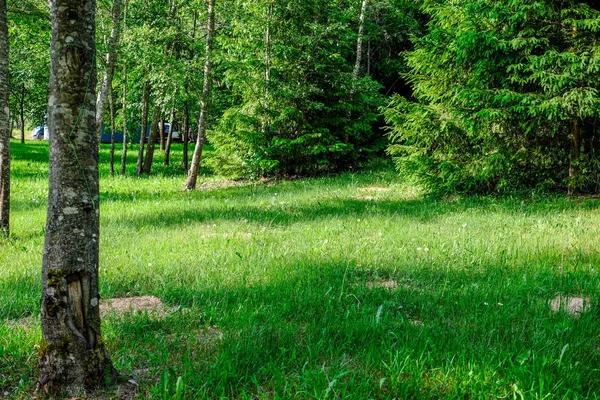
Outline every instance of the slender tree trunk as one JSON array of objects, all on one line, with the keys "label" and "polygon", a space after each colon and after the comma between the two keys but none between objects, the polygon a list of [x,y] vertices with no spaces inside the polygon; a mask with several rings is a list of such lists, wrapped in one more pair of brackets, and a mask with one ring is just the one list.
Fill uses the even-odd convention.
[{"label": "slender tree trunk", "polygon": [[139,175],[143,173],[144,150],[146,133],[148,125],[149,99],[150,89],[148,81],[146,81],[143,88],[142,111],[141,131],[139,145],[137,164],[136,169],[136,173]]},{"label": "slender tree trunk", "polygon": [[[126,172],[127,150],[127,65],[126,60],[124,60],[123,69],[123,85],[122,106],[123,128],[123,142],[121,162],[120,176],[124,176]],[[123,37],[124,36],[127,28],[127,0],[125,0],[124,5]]]},{"label": "slender tree trunk", "polygon": [[[261,130],[264,135],[267,132],[268,126],[267,126],[270,121],[268,121],[269,117],[270,102],[269,95],[271,75],[271,58],[272,42],[271,25],[273,10],[273,5],[271,2],[269,6],[266,25],[265,40],[265,88],[264,111],[263,109],[264,114],[261,125]],[[268,140],[270,138],[265,138]]]},{"label": "slender tree trunk", "polygon": [[192,161],[191,165],[185,185],[185,190],[191,190],[195,189],[199,172],[203,146],[206,141],[206,126],[208,102],[210,94],[210,82],[211,60],[210,56],[215,29],[215,23],[214,8],[215,0],[209,0],[208,15],[208,21],[206,45],[206,57],[204,69],[204,76],[202,97],[200,101],[201,109],[198,125],[198,133]]},{"label": "slender tree trunk", "polygon": [[571,154],[569,170],[569,176],[568,195],[572,195],[577,194],[578,190],[576,185],[574,185],[576,179],[579,173],[577,163],[579,162],[581,153],[581,129],[580,122],[579,118],[574,118],[572,121],[571,149]]},{"label": "slender tree trunk", "polygon": [[100,139],[103,129],[104,114],[106,109],[106,104],[109,93],[112,87],[112,82],[114,74],[120,35],[120,28],[119,30],[121,11],[121,0],[114,0],[112,11],[112,24],[111,35],[109,40],[108,53],[106,56],[105,71],[104,76],[98,96],[96,113],[97,134]]},{"label": "slender tree trunk", "polygon": [[23,83],[21,87],[20,108],[20,113],[21,135],[21,143],[25,143],[25,117],[24,113],[25,93],[25,86]]},{"label": "slender tree trunk", "polygon": [[114,164],[115,142],[115,135],[116,127],[115,120],[114,97],[114,91],[111,86],[109,97],[110,119],[111,137],[110,160],[109,158],[110,172],[111,176],[114,176]]},{"label": "slender tree trunk", "polygon": [[123,129],[122,150],[121,163],[120,176],[124,176],[126,172],[127,150],[127,68],[125,64],[123,67],[123,86],[122,109]]},{"label": "slender tree trunk", "polygon": [[6,0],[0,0],[0,235],[9,235],[10,231],[9,227],[10,207],[10,138],[12,133],[9,110],[9,48],[7,18],[7,7]]},{"label": "slender tree trunk", "polygon": [[158,134],[158,121],[160,117],[161,111],[160,106],[155,106],[152,117],[151,123],[151,127],[148,145],[146,153],[146,156],[143,167],[143,173],[150,174],[153,160],[154,149],[156,141]]},{"label": "slender tree trunk", "polygon": [[170,117],[169,128],[169,132],[167,136],[166,143],[164,165],[169,165],[171,148],[173,133],[175,122],[175,107],[173,107],[171,111]]},{"label": "slender tree trunk", "polygon": [[189,109],[188,100],[184,100],[183,113],[184,113],[183,118],[184,123],[182,136],[183,144],[183,159],[182,166],[183,170],[187,171],[189,167],[188,168],[189,148],[189,134],[190,124]]},{"label": "slender tree trunk", "polygon": [[49,88],[48,125],[50,132],[50,161],[48,209],[42,275],[42,296],[41,305],[42,339],[38,352],[39,364],[38,393],[43,396],[83,396],[88,386],[95,386],[117,376],[102,341],[99,308],[98,275],[99,212],[98,161],[98,136],[96,131],[95,110],[96,63],[95,54],[95,0],[50,0],[52,14],[51,71]]},{"label": "slender tree trunk", "polygon": [[363,50],[362,51],[363,43],[363,37],[365,18],[367,6],[368,4],[368,0],[363,0],[362,3],[361,11],[359,19],[359,28],[357,42],[356,58],[355,65],[353,71],[353,81],[357,80],[362,62]]},{"label": "slender tree trunk", "polygon": [[161,118],[159,124],[159,147],[160,151],[164,151],[165,149],[165,139],[164,124],[165,120]]}]

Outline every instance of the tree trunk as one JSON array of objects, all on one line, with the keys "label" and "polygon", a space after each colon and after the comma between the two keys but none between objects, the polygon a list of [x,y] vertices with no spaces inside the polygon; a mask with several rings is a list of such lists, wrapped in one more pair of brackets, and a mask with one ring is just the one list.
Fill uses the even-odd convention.
[{"label": "tree trunk", "polygon": [[572,195],[577,194],[578,190],[575,181],[579,173],[578,167],[577,163],[578,163],[580,159],[581,147],[581,132],[580,121],[578,118],[574,118],[572,122],[571,149],[571,156],[569,170],[569,174],[568,195]]},{"label": "tree trunk", "polygon": [[43,396],[83,396],[87,387],[97,385],[117,376],[104,346],[100,328],[98,281],[99,209],[98,166],[98,137],[96,129],[95,88],[96,83],[95,56],[95,0],[50,0],[52,13],[51,74],[49,87],[48,126],[50,133],[50,161],[48,209],[42,273],[42,296],[41,305],[42,339],[38,352],[39,364],[38,393]]},{"label": "tree trunk", "polygon": [[106,104],[109,93],[112,87],[112,83],[115,67],[117,55],[117,51],[119,44],[120,30],[119,30],[121,10],[121,0],[114,0],[112,11],[112,24],[111,35],[109,40],[108,53],[106,56],[105,71],[104,76],[98,96],[96,115],[97,133],[99,139],[102,135],[103,129],[104,114],[106,109]]},{"label": "tree trunk", "polygon": [[144,148],[145,142],[146,133],[148,125],[149,99],[149,95],[150,91],[149,82],[145,81],[143,89],[142,112],[141,131],[139,145],[137,164],[136,169],[136,173],[139,175],[143,173]]},{"label": "tree trunk", "polygon": [[184,115],[183,117],[184,123],[182,135],[183,145],[183,157],[182,166],[183,170],[187,171],[189,167],[188,168],[189,150],[189,131],[190,127],[189,108],[188,102],[189,101],[185,100],[183,109]]},{"label": "tree trunk", "polygon": [[110,118],[111,136],[110,159],[109,157],[110,172],[111,176],[114,176],[114,164],[115,142],[115,135],[116,127],[115,120],[114,97],[114,91],[111,86],[109,97]]},{"label": "tree trunk", "polygon": [[[123,85],[122,106],[123,128],[123,142],[121,162],[120,176],[124,176],[126,172],[127,148],[127,64],[125,59],[123,66]],[[123,33],[124,37],[127,26],[127,0],[125,0],[124,5],[124,12]]]},{"label": "tree trunk", "polygon": [[356,59],[352,77],[354,82],[358,77],[359,73],[362,62],[362,55],[363,35],[365,18],[368,0],[363,0],[359,20],[359,28],[357,42]]},{"label": "tree trunk", "polygon": [[123,88],[122,107],[123,129],[122,150],[121,163],[120,176],[124,176],[126,172],[127,148],[127,68],[124,64],[123,71]]},{"label": "tree trunk", "polygon": [[9,111],[9,48],[7,18],[7,7],[6,0],[0,0],[0,234],[5,235],[9,235],[10,197],[10,139],[12,132]]},{"label": "tree trunk", "polygon": [[167,136],[165,152],[164,165],[168,166],[169,164],[170,155],[172,140],[175,121],[175,107],[173,107],[171,111],[170,117],[169,128],[169,132]]},{"label": "tree trunk", "polygon": [[161,118],[159,124],[159,147],[160,151],[164,151],[165,149],[165,143],[164,124],[164,119]]},{"label": "tree trunk", "polygon": [[202,97],[200,100],[201,110],[198,125],[198,133],[192,161],[191,165],[185,185],[185,190],[190,190],[195,189],[199,172],[203,146],[206,141],[205,135],[206,133],[207,105],[210,94],[210,80],[211,60],[210,56],[215,28],[215,23],[214,8],[215,0],[209,0],[208,15],[208,21],[206,45],[206,57],[204,69],[204,76]]},{"label": "tree trunk", "polygon": [[143,173],[150,174],[153,160],[154,149],[156,141],[158,134],[158,121],[160,117],[161,111],[160,106],[155,106],[152,117],[151,123],[151,127],[148,145],[146,153],[146,156],[143,167]]},{"label": "tree trunk", "polygon": [[24,113],[25,93],[25,86],[23,83],[21,87],[20,109],[20,114],[21,136],[21,143],[25,143],[25,117]]}]

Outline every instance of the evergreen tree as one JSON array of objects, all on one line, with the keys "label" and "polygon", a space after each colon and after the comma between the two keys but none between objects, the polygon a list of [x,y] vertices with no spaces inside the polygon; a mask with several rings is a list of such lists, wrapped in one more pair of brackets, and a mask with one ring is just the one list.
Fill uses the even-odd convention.
[{"label": "evergreen tree", "polygon": [[596,120],[600,115],[599,84],[597,75],[600,68],[599,45],[600,14],[598,8],[585,2],[551,0],[539,1],[535,0],[498,1],[469,0],[461,2],[427,1],[423,9],[430,19],[429,30],[423,38],[414,39],[415,49],[405,55],[411,71],[406,75],[414,88],[415,102],[397,96],[385,111],[386,120],[392,125],[390,135],[394,142],[388,150],[396,156],[399,168],[437,191],[446,192],[457,190],[490,191],[539,186],[594,190],[598,173]]}]

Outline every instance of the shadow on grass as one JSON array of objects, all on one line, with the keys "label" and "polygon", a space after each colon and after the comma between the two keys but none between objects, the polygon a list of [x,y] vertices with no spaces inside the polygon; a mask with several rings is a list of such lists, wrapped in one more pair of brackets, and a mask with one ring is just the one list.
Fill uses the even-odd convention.
[{"label": "shadow on grass", "polygon": [[[112,347],[132,349],[133,364],[145,365],[154,370],[169,370],[184,378],[186,385],[195,390],[206,389],[208,397],[236,397],[243,393],[257,395],[257,389],[286,396],[305,391],[321,398],[339,372],[336,389],[356,398],[439,398],[507,394],[515,381],[535,393],[551,386],[556,396],[575,393],[585,395],[600,390],[600,372],[596,369],[599,322],[591,312],[576,320],[550,312],[547,301],[550,294],[559,289],[552,271],[540,272],[536,283],[522,281],[522,271],[509,272],[497,265],[478,273],[425,269],[420,265],[404,266],[402,271],[372,269],[368,271],[342,265],[325,264],[307,265],[288,265],[286,274],[263,285],[213,288],[187,286],[156,288],[152,293],[161,296],[171,304],[190,308],[173,314],[165,321],[149,321],[143,317],[111,323],[109,340],[114,341]],[[223,332],[223,340],[208,343],[202,340],[201,331],[208,326],[214,326]],[[381,280],[394,280],[399,286],[391,288],[370,285]],[[559,354],[564,343],[574,344],[568,354]],[[518,282],[509,288],[502,284],[507,281]],[[582,275],[580,279],[598,279]]]},{"label": "shadow on grass", "polygon": [[[138,229],[147,226],[171,227],[186,225],[192,222],[213,222],[219,220],[237,221],[244,219],[258,224],[282,226],[308,221],[316,221],[333,217],[367,218],[372,217],[396,217],[413,219],[420,222],[427,223],[459,213],[500,213],[508,216],[548,216],[554,213],[599,209],[600,203],[598,199],[577,199],[573,200],[563,197],[552,197],[533,200],[525,200],[520,197],[470,197],[457,201],[450,201],[425,198],[409,200],[370,200],[354,199],[348,195],[344,198],[329,198],[313,201],[306,201],[304,206],[274,204],[265,206],[255,205],[247,205],[249,197],[268,198],[275,192],[285,192],[285,196],[306,196],[306,186],[293,183],[283,188],[264,186],[247,186],[227,188],[191,194],[200,205],[176,208],[167,206],[156,210],[137,213],[121,220],[119,223]],[[158,192],[153,194],[146,193],[124,194],[112,198],[111,202],[118,203],[130,200],[158,200],[162,195]],[[227,200],[227,203],[202,203],[203,200]]]}]

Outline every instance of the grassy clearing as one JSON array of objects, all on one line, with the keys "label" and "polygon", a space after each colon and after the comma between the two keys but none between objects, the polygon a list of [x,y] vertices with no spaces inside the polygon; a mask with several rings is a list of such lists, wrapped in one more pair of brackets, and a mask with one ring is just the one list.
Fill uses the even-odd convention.
[{"label": "grassy clearing", "polygon": [[[172,168],[158,166],[154,177],[108,177],[104,149],[102,179],[101,293],[104,298],[144,295],[158,296],[170,307],[165,320],[148,315],[109,316],[103,320],[105,339],[117,368],[140,382],[140,398],[498,398],[594,398],[600,391],[600,322],[597,316],[600,218],[598,200],[540,196],[460,198],[446,201],[426,199],[398,180],[395,172],[383,169],[331,177],[264,184],[221,185],[215,181],[197,192],[183,192],[177,157]],[[35,345],[39,340],[39,287],[45,213],[47,147],[43,142],[13,145],[13,237],[0,243],[0,396],[28,397],[36,375]],[[578,318],[550,311],[549,301],[557,295],[590,296],[592,308]]]}]

